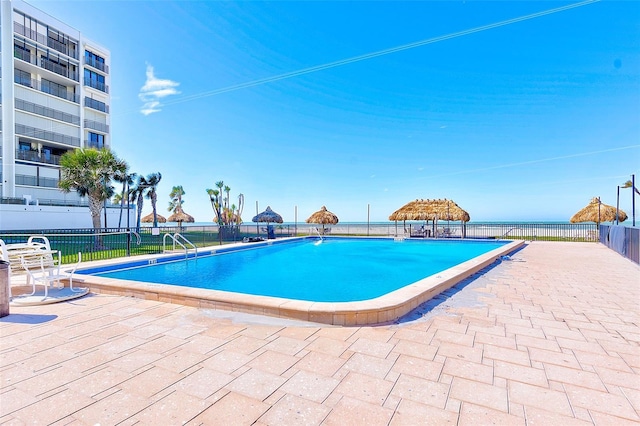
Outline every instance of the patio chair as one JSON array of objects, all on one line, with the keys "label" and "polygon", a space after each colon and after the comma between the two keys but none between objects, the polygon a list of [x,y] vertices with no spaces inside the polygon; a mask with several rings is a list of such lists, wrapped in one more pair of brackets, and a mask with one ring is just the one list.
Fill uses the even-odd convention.
[{"label": "patio chair", "polygon": [[424,238],[426,235],[426,231],[424,227],[424,226],[419,227],[415,226],[417,227],[411,227],[410,237],[420,237]]},{"label": "patio chair", "polygon": [[454,236],[456,232],[456,229],[447,228],[443,228],[443,236],[448,238]]},{"label": "patio chair", "polygon": [[43,300],[48,297],[48,288],[56,283],[58,288],[63,288],[64,286],[61,281],[64,279],[69,281],[69,289],[73,292],[84,292],[85,289],[73,288],[73,276],[82,260],[81,252],[78,253],[78,261],[70,272],[63,270],[61,263],[61,255],[60,250],[56,252],[57,256],[55,257],[48,252],[44,253],[32,253],[24,254],[20,257],[21,267],[27,274],[27,285],[32,284],[32,291],[29,296],[35,295],[37,285],[42,285],[44,289],[44,296]]}]

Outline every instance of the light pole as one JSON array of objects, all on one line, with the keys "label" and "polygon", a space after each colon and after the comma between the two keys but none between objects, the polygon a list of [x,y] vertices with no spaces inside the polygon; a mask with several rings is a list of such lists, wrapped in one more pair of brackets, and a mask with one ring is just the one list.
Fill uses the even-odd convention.
[{"label": "light pole", "polygon": [[368,204],[367,207],[367,236],[369,236],[370,224],[370,204]]},{"label": "light pole", "polygon": [[640,192],[635,186],[635,174],[631,174],[632,179],[629,181],[625,182],[625,184],[621,187],[624,188],[631,188],[632,190],[632,223],[635,228],[635,195],[636,193],[640,194]]},{"label": "light pole", "polygon": [[616,215],[616,225],[619,225],[619,205],[620,191],[620,187],[618,184],[617,189],[617,196]]}]

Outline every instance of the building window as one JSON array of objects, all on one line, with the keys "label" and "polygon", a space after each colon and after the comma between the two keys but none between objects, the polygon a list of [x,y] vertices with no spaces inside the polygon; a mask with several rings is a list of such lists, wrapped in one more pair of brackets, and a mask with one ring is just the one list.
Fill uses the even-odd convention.
[{"label": "building window", "polygon": [[102,71],[106,70],[105,64],[105,60],[104,58],[89,51],[85,51],[85,63],[93,67]]},{"label": "building window", "polygon": [[22,151],[30,151],[32,150],[31,145],[31,143],[25,142],[19,142],[19,150]]},{"label": "building window", "polygon": [[98,134],[89,131],[88,136],[88,142],[89,148],[95,148],[100,149],[104,148],[104,135]]},{"label": "building window", "polygon": [[16,40],[14,43],[14,56],[26,62],[31,63],[31,49],[32,47],[21,41]]},{"label": "building window", "polygon": [[67,98],[67,87],[63,85],[47,80],[43,78],[41,81],[41,91],[59,97],[63,98]]},{"label": "building window", "polygon": [[104,76],[92,71],[85,68],[84,71],[84,79],[85,85],[95,88],[102,91],[106,91],[105,77]]},{"label": "building window", "polygon": [[27,72],[23,71],[19,69],[15,69],[14,82],[20,84],[24,86],[31,87],[32,87],[31,76],[31,74]]}]

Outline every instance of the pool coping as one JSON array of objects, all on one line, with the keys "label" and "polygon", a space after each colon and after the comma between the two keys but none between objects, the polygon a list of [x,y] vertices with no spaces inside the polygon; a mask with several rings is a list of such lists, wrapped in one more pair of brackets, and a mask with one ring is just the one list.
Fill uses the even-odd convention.
[{"label": "pool coping", "polygon": [[[386,294],[370,300],[351,302],[313,302],[222,291],[161,284],[154,284],[82,274],[78,272],[74,276],[84,281],[82,285],[87,287],[94,293],[124,296],[177,304],[206,309],[214,309],[272,316],[340,326],[356,326],[381,324],[393,322],[439,294],[525,244],[523,240],[514,240],[500,247],[443,271]],[[295,237],[271,241],[248,243],[241,243],[198,249],[202,253],[214,252],[219,253],[305,239],[310,237]],[[172,254],[137,256],[126,264],[138,263],[145,264],[183,259],[185,255]],[[83,270],[104,267],[122,262],[122,258],[113,260],[87,262],[81,266]]]}]

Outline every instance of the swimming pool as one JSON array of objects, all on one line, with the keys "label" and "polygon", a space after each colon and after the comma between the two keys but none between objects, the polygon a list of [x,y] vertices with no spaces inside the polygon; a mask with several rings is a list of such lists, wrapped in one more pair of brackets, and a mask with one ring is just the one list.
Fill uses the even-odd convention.
[{"label": "swimming pool", "polygon": [[[124,262],[92,262],[91,267],[78,271],[93,292],[123,295],[200,307],[255,313],[340,325],[372,324],[393,321],[482,268],[521,246],[524,241],[437,241],[411,240],[397,241],[385,238],[326,238],[323,243],[315,246],[316,239],[308,237],[214,247],[199,251],[198,259],[183,260],[185,255],[147,256],[139,260]],[[429,263],[438,258],[437,267]]]},{"label": "swimming pool", "polygon": [[99,276],[148,282],[317,302],[348,302],[368,300],[379,297],[507,244],[500,241],[407,240],[400,242],[389,239],[328,238],[320,244],[312,240],[302,240],[246,250],[240,250],[183,261],[168,262],[154,265],[136,266],[113,271],[99,271],[92,273]]}]

